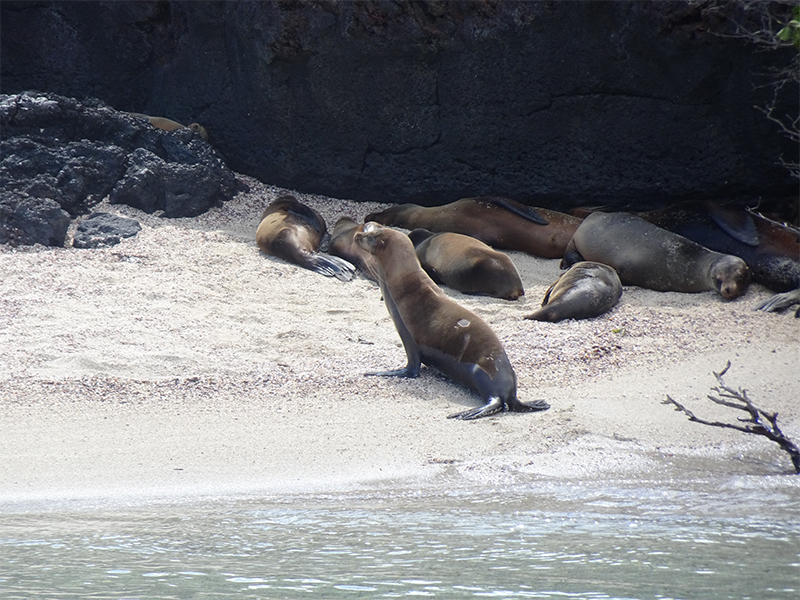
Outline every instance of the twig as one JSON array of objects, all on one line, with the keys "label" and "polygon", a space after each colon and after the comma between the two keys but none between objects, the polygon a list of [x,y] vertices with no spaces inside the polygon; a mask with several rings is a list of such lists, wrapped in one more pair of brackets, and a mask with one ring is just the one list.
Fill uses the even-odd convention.
[{"label": "twig", "polygon": [[747,395],[746,390],[740,388],[736,390],[724,383],[723,376],[732,364],[728,361],[726,367],[719,373],[713,373],[720,386],[712,388],[720,397],[710,395],[706,396],[717,404],[749,413],[749,418],[738,418],[742,425],[716,421],[709,421],[698,417],[691,411],[680,403],[667,395],[663,404],[671,404],[675,406],[675,410],[682,412],[692,421],[711,426],[732,429],[747,433],[761,435],[775,442],[790,455],[796,473],[800,473],[800,448],[780,430],[777,423],[778,413],[769,413],[755,406]]}]

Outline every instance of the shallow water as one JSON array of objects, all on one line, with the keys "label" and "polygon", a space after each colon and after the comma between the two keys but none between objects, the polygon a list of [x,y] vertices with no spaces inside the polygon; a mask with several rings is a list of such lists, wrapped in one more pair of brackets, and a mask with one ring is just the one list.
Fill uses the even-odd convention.
[{"label": "shallow water", "polygon": [[385,598],[409,596],[448,598],[494,597],[499,598],[800,598],[800,487],[792,477],[741,477],[724,481],[648,483],[626,481],[585,483],[541,482],[500,489],[427,489],[387,488],[358,493],[185,499],[171,502],[140,502],[92,505],[85,502],[0,506],[0,598],[127,598],[134,599],[269,598]]}]

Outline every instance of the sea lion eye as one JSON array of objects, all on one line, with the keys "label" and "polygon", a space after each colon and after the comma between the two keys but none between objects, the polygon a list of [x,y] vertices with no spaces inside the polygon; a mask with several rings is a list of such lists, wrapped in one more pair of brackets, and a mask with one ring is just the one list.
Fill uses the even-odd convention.
[{"label": "sea lion eye", "polygon": [[462,318],[455,324],[459,327],[465,328],[469,326],[470,325],[470,321],[464,318]]}]

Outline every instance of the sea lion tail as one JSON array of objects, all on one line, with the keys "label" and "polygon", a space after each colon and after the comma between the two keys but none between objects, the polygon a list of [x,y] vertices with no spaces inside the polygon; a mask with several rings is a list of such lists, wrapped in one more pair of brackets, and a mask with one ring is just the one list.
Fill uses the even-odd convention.
[{"label": "sea lion tail", "polygon": [[338,257],[322,253],[318,253],[309,258],[309,268],[316,272],[329,277],[335,277],[343,281],[348,281],[352,279],[357,268],[351,263]]}]

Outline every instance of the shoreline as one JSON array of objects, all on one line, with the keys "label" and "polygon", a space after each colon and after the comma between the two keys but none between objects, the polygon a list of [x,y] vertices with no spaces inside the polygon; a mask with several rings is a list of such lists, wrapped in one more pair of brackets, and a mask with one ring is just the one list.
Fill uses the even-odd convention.
[{"label": "shoreline", "polygon": [[[0,247],[0,506],[74,499],[175,498],[193,495],[348,490],[390,486],[497,486],[536,481],[592,481],[604,478],[682,478],[778,475],[792,472],[788,456],[765,438],[695,424],[662,402],[667,393],[704,417],[728,421],[737,417],[704,399],[716,382],[712,374],[731,362],[725,383],[746,389],[757,407],[779,413],[779,426],[796,442],[800,437],[800,322],[789,314],[764,314],[752,309],[772,293],[757,284],[736,301],[726,302],[711,293],[679,295],[625,287],[620,305],[602,318],[554,324],[524,321],[558,275],[558,262],[510,252],[527,291],[517,302],[445,292],[484,318],[499,335],[516,370],[521,401],[546,398],[552,407],[543,413],[499,415],[470,422],[447,420],[446,415],[479,402],[473,394],[428,369],[416,380],[362,377],[363,372],[398,367],[404,360],[403,348],[375,285],[362,278],[343,283],[260,254],[253,239],[261,209],[284,191],[244,177],[252,189],[197,218],[167,220],[124,206],[102,204],[95,209],[138,219],[143,231],[108,249]],[[362,217],[384,206],[291,193],[323,214],[330,230],[339,216]]]}]

